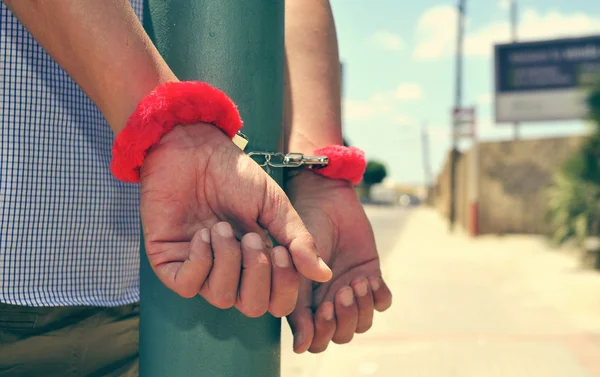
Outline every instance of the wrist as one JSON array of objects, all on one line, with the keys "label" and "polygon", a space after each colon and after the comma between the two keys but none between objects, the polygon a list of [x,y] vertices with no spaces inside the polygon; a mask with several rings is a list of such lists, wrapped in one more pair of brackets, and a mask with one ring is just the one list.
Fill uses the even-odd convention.
[{"label": "wrist", "polygon": [[311,137],[303,133],[299,132],[291,133],[287,150],[290,152],[296,152],[308,155],[312,154],[315,150],[332,145],[343,145],[343,140],[340,130],[339,132],[340,127],[330,127],[319,130],[318,134]]},{"label": "wrist", "polygon": [[297,168],[286,171],[286,179],[285,183],[286,189],[290,195],[294,195],[302,193],[302,187],[310,187],[312,188],[317,187],[321,190],[334,190],[342,188],[353,188],[351,181],[331,179],[318,174],[310,168]]},{"label": "wrist", "polygon": [[167,133],[153,146],[147,151],[147,156],[157,149],[175,147],[181,149],[199,149],[214,149],[219,145],[225,142],[232,142],[224,133],[212,124],[204,123],[198,123],[190,125],[179,125],[174,127],[171,131]]},{"label": "wrist", "polygon": [[[199,125],[200,132],[206,132],[206,124],[209,123],[217,128],[231,140],[242,126],[242,121],[236,106],[226,94],[204,82],[188,81],[190,82],[168,82],[155,88],[152,92],[143,98],[129,118],[126,126],[117,136],[112,148],[113,156],[111,163],[111,171],[116,178],[122,181],[136,183],[140,181],[140,169],[149,151],[157,146],[166,134],[171,132],[176,126]],[[177,133],[185,134],[184,130]],[[198,141],[192,140],[192,144]]]}]

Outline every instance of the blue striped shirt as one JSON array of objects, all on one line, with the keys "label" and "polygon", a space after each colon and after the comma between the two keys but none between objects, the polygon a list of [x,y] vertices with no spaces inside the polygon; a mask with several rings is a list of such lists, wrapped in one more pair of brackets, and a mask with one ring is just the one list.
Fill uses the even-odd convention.
[{"label": "blue striped shirt", "polygon": [[[139,245],[140,241],[139,186],[121,183],[113,178],[109,169],[114,134],[95,105],[33,38],[5,6],[0,5],[0,302],[28,306],[116,306],[139,301]],[[131,0],[135,11],[141,18],[143,0]]]}]

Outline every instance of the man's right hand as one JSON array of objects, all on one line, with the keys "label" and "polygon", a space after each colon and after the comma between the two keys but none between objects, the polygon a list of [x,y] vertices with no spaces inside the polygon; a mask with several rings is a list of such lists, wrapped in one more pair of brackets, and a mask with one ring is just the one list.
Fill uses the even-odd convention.
[{"label": "man's right hand", "polygon": [[[317,254],[314,241],[283,191],[255,162],[248,157],[217,128],[207,124],[178,126],[161,139],[160,143],[150,151],[141,169],[141,215],[147,254],[151,265],[160,280],[169,288],[185,298],[200,294],[216,307],[227,308],[235,305],[243,313],[250,316],[261,315],[267,308],[275,316],[285,316],[294,308],[298,286],[294,266],[302,276],[317,282],[325,282],[331,278],[331,271]],[[274,263],[281,257],[291,255],[293,263],[279,271],[274,266],[271,275],[264,270],[269,257],[265,246],[269,243],[267,233],[281,246],[274,249]],[[268,277],[273,277],[270,286],[264,283]],[[270,301],[264,299],[265,291],[270,294]]]}]

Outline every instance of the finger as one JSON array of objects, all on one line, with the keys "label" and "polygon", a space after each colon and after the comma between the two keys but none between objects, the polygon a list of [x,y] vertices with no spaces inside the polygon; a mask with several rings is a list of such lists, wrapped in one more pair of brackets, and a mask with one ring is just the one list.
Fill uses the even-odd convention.
[{"label": "finger", "polygon": [[374,299],[374,306],[377,311],[382,312],[386,310],[391,306],[392,302],[392,294],[391,292],[381,277],[376,277],[372,278],[369,278],[369,284],[371,288]]},{"label": "finger", "polygon": [[240,312],[247,316],[252,318],[262,316],[267,310],[269,306],[269,302],[271,285],[271,267],[269,257],[266,251],[260,235],[256,233],[248,233],[241,239],[243,268],[241,275],[241,281],[238,300],[235,306]]},{"label": "finger", "polygon": [[347,343],[351,341],[355,332],[358,319],[358,309],[354,297],[352,288],[346,286],[336,292],[335,301],[336,329],[332,339],[334,343],[341,344]]},{"label": "finger", "polygon": [[196,232],[189,243],[185,242],[174,242],[165,244],[161,246],[154,245],[153,249],[165,248],[160,252],[149,255],[149,259],[156,264],[154,268],[158,278],[169,288],[184,298],[191,298],[198,294],[200,289],[204,283],[211,269],[213,261],[213,257],[210,245],[210,231],[207,229],[203,229]]},{"label": "finger", "polygon": [[312,343],[309,348],[309,352],[314,353],[319,353],[326,350],[336,330],[336,322],[334,316],[334,303],[326,301],[319,306],[314,316],[315,326],[315,331]]},{"label": "finger", "polygon": [[309,279],[319,282],[325,282],[331,279],[332,273],[328,266],[318,255],[313,237],[309,233],[299,216],[292,206],[289,200],[281,188],[271,180],[268,185],[265,195],[263,209],[259,217],[259,224],[264,227],[279,244],[285,246],[291,255],[296,268],[300,274]]},{"label": "finger", "polygon": [[373,323],[374,307],[373,297],[367,279],[360,279],[353,282],[352,286],[356,300],[358,309],[358,319],[356,329],[356,333],[363,333],[370,329]]},{"label": "finger", "polygon": [[314,323],[313,312],[311,308],[312,286],[311,288],[312,282],[306,279],[301,279],[299,291],[298,302],[292,313],[286,317],[291,328],[294,338],[293,350],[297,353],[302,353],[308,350],[312,342],[314,334]]},{"label": "finger", "polygon": [[271,292],[269,308],[269,312],[276,317],[282,317],[288,315],[293,311],[297,301],[299,288],[299,276],[292,263],[288,252],[283,246],[278,246],[273,249],[271,254],[272,260],[272,267]]},{"label": "finger", "polygon": [[240,247],[234,236],[231,226],[225,222],[221,222],[214,225],[211,231],[211,242],[214,258],[213,266],[206,283],[202,288],[200,293],[208,302],[217,307],[223,309],[230,308],[236,303],[241,267],[241,263],[242,257]]}]

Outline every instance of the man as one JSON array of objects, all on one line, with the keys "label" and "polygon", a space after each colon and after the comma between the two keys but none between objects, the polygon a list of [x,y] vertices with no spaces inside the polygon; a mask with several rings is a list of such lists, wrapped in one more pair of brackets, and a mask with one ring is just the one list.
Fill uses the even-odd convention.
[{"label": "man", "polygon": [[[1,128],[2,158],[0,251],[0,370],[9,375],[136,375],[139,280],[139,212],[141,218],[149,259],[160,281],[185,298],[199,294],[218,308],[235,307],[246,315],[256,316],[268,311],[277,316],[287,315],[295,334],[296,352],[325,350],[329,341],[347,343],[354,333],[368,330],[374,309],[385,310],[392,298],[381,278],[376,250],[369,225],[349,183],[324,179],[306,170],[292,178],[287,186],[296,211],[278,186],[214,126],[206,124],[178,127],[163,137],[142,165],[140,187],[115,181],[108,168],[111,144],[139,102],[158,85],[177,80],[149,40],[136,16],[142,14],[142,0],[84,1],[5,0],[0,11]],[[338,58],[332,17],[327,1],[286,1],[286,44],[289,72],[289,148],[301,153],[324,144],[341,144]],[[243,271],[250,282],[270,273],[271,286],[246,285],[239,271],[243,260],[266,261]],[[300,290],[277,297],[274,287],[289,282],[296,271],[302,276]],[[266,230],[284,247],[274,249],[271,259],[263,241]],[[323,259],[332,266],[333,276],[314,248],[315,241]],[[219,188],[218,192],[207,192],[204,187]],[[312,289],[312,281],[325,283]],[[308,30],[323,36],[315,39]],[[203,251],[213,258],[200,258]]]}]

